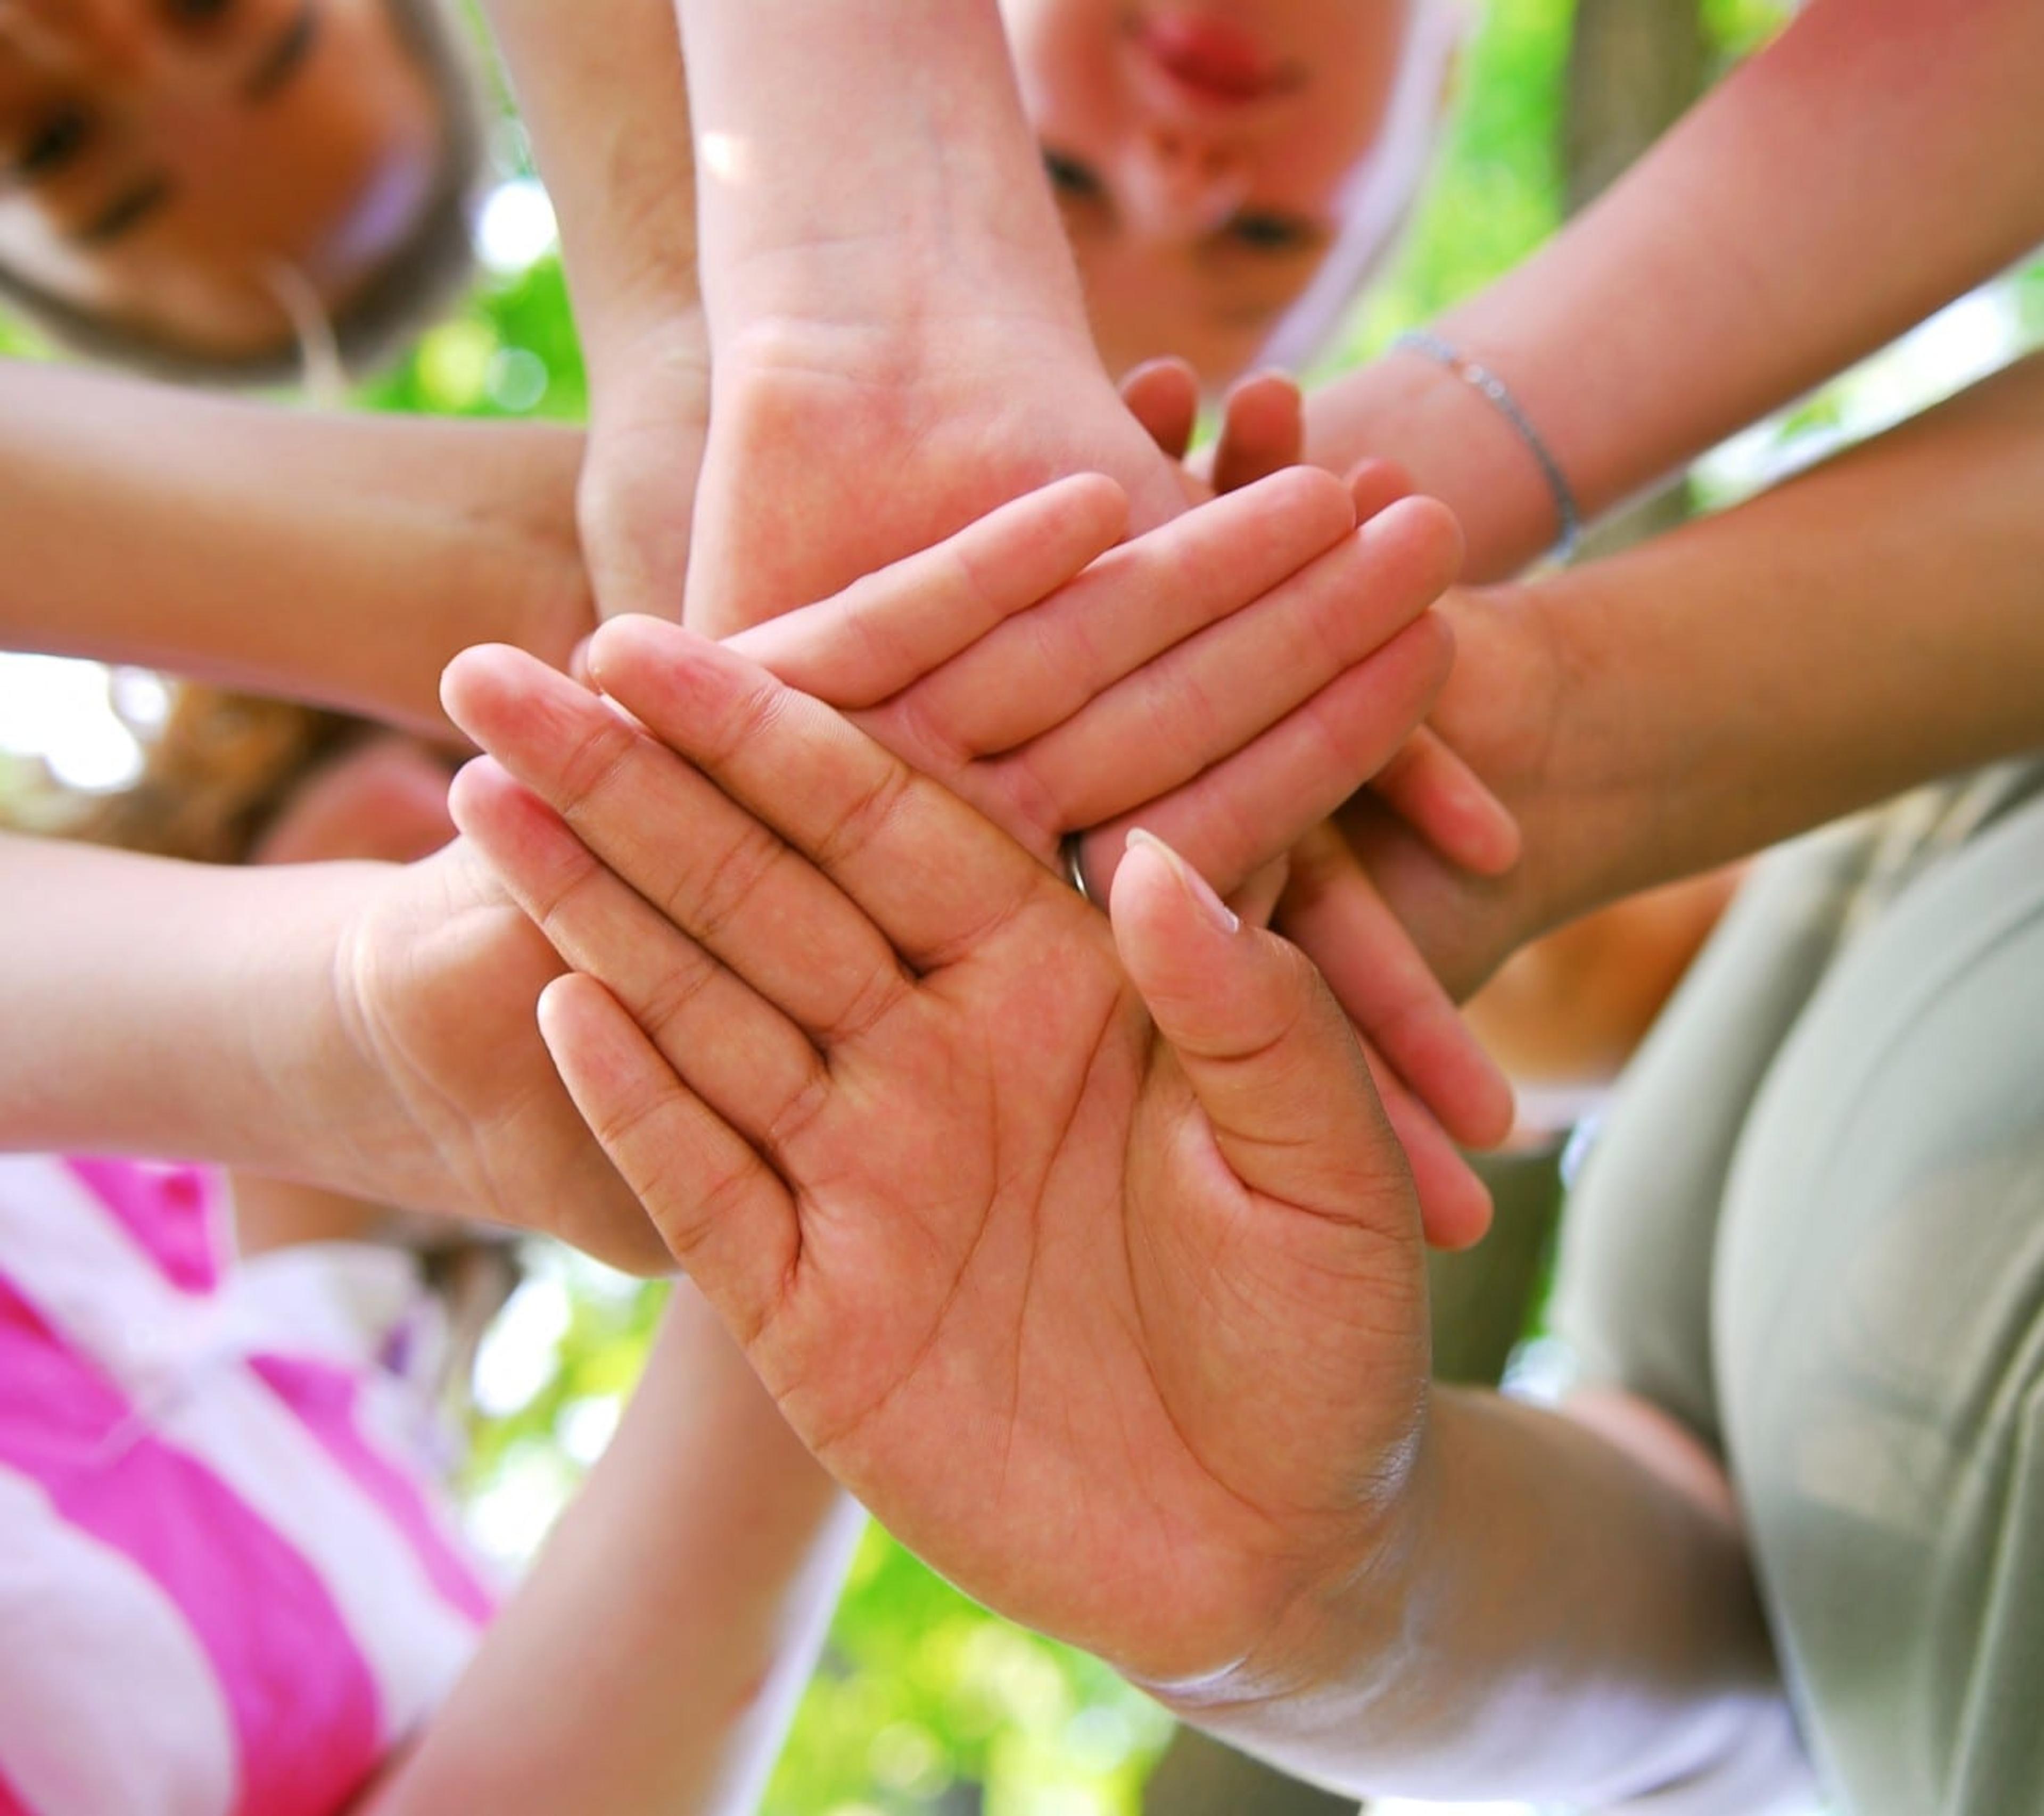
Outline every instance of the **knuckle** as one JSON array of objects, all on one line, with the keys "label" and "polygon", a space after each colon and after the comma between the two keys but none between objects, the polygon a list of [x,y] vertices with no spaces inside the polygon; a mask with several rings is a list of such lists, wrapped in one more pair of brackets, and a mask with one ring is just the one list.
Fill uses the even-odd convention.
[{"label": "knuckle", "polygon": [[645,1033],[661,1051],[672,1058],[678,1049],[686,1050],[686,1044],[677,1034],[717,973],[713,962],[699,952],[690,952],[677,962],[656,981],[638,1008],[636,1017]]},{"label": "knuckle", "polygon": [[759,1146],[777,1171],[823,1115],[833,1098],[834,1081],[820,1064],[810,1073],[761,1131]]},{"label": "knuckle", "polygon": [[890,761],[870,783],[863,786],[840,814],[833,824],[817,841],[813,855],[818,865],[828,873],[854,862],[885,834],[916,785],[912,776],[900,762]]},{"label": "knuckle", "polygon": [[559,766],[557,806],[565,819],[578,824],[631,761],[638,746],[637,735],[613,712],[599,706],[590,722],[582,729]]},{"label": "knuckle", "polygon": [[776,836],[750,822],[702,868],[684,877],[659,905],[667,920],[700,939],[713,942],[731,927],[766,882],[786,854]]}]

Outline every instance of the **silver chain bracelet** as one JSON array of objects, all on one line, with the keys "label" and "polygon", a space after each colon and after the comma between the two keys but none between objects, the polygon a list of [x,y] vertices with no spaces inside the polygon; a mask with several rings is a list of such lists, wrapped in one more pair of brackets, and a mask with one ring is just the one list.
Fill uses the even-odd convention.
[{"label": "silver chain bracelet", "polygon": [[1481,394],[1512,428],[1536,463],[1550,493],[1559,527],[1551,554],[1554,559],[1566,562],[1574,553],[1580,539],[1583,519],[1573,489],[1561,465],[1504,380],[1486,366],[1467,357],[1440,336],[1423,328],[1401,332],[1391,344],[1392,350],[1408,350],[1446,369]]}]

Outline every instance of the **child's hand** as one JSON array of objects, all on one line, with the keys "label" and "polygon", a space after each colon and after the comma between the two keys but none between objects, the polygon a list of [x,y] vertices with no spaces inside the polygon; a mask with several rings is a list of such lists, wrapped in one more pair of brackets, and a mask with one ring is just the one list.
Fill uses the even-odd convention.
[{"label": "child's hand", "polygon": [[1426,1301],[1414,1192],[1343,1017],[1297,953],[1260,930],[1235,928],[1191,874],[1153,846],[1132,854],[1115,880],[1112,927],[993,825],[824,708],[728,650],[649,620],[625,619],[597,633],[591,672],[632,719],[512,651],[471,651],[448,671],[449,707],[496,757],[466,770],[454,789],[455,816],[578,969],[541,1005],[548,1042],[589,1120],[805,1441],[892,1529],[974,1595],[1155,1681],[1227,1672],[1238,1688],[1282,1678],[1312,1639],[1323,1595],[1374,1568],[1406,1505],[1426,1405]]}]

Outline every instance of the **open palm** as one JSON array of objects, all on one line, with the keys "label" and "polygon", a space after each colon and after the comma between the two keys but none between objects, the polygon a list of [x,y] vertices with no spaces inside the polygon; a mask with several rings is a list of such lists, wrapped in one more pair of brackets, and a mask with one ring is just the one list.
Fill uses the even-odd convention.
[{"label": "open palm", "polygon": [[599,636],[592,665],[636,725],[506,651],[464,658],[451,677],[451,704],[502,766],[473,766],[456,788],[457,816],[581,977],[554,987],[544,1008],[549,1043],[590,1124],[810,1446],[905,1539],[977,1595],[1155,1681],[1187,1680],[1281,1652],[1289,1616],[1316,1588],[1362,1569],[1410,1455],[1424,1394],[1425,1336],[1417,1207],[1346,1023],[1295,952],[1260,931],[1238,929],[1162,848],[1139,845],[1116,881],[1115,931],[992,825],[820,706],[688,633],[629,620]]}]

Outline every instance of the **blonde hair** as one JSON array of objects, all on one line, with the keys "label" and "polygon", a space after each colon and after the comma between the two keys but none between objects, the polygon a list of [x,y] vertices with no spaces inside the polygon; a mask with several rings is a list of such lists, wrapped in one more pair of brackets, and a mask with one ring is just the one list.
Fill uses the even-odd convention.
[{"label": "blonde hair", "polygon": [[361,721],[306,707],[190,684],[174,684],[168,711],[159,726],[132,726],[144,751],[142,773],[131,785],[111,794],[87,796],[51,788],[56,805],[36,815],[60,836],[161,856],[223,865],[244,862],[284,803],[310,773],[368,728]]}]

